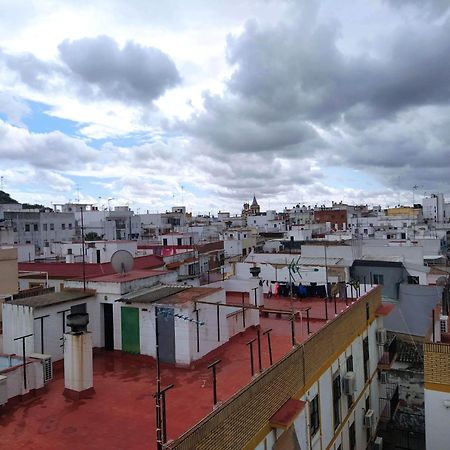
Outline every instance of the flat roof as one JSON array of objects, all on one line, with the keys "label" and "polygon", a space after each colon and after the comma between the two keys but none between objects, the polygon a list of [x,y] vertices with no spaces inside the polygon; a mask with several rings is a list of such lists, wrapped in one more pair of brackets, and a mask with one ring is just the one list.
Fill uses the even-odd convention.
[{"label": "flat roof", "polygon": [[155,303],[176,304],[190,302],[206,297],[223,289],[221,288],[199,287],[195,287],[183,285],[160,285],[154,287],[137,291],[136,292],[127,294],[117,301],[129,303]]},{"label": "flat roof", "polygon": [[[135,449],[154,448],[156,440],[155,423],[155,405],[156,377],[155,360],[148,356],[127,354],[123,352],[95,349],[93,361],[93,382],[95,393],[89,398],[78,401],[70,401],[63,396],[64,384],[64,371],[61,363],[55,363],[54,377],[44,390],[25,402],[12,405],[3,417],[2,430],[2,442],[9,447],[57,448],[74,447],[92,450],[105,447]],[[224,403],[252,381],[248,341],[256,337],[256,329],[250,328],[236,335],[231,340],[188,367],[179,367],[161,363],[161,378],[162,388],[174,383],[173,388],[166,392],[167,440],[175,439],[194,426],[213,410],[212,375],[208,365],[217,360],[222,360],[216,367],[218,400]],[[292,350],[291,333],[291,323],[294,323],[296,343],[302,343],[326,326],[325,307],[330,321],[335,319],[333,302],[326,302],[318,297],[295,300],[285,297],[264,297],[264,307],[280,310],[297,311],[310,307],[310,332],[309,336],[305,318],[291,322],[286,314],[279,317],[275,313],[260,317],[261,330],[273,329],[270,333],[273,363],[277,362]],[[280,411],[282,422],[288,424],[301,409],[302,402],[289,402],[289,408]],[[227,302],[235,303],[242,301],[242,294],[246,304],[251,304],[248,292],[227,293]],[[270,367],[268,345],[263,338],[261,348],[262,369]],[[346,305],[345,299],[337,299],[338,316],[352,308],[353,304]],[[192,295],[203,288],[186,288],[171,296]],[[255,374],[259,369],[255,363]]]},{"label": "flat roof", "polygon": [[[87,278],[87,282],[100,282],[121,283],[141,279],[153,277],[166,274],[171,273],[170,271],[162,270],[133,270],[124,274],[116,273]],[[79,281],[79,279],[76,280]]]},{"label": "flat roof", "polygon": [[[46,272],[50,278],[66,279],[83,278],[83,262],[68,263],[62,262],[19,262],[18,266],[20,272]],[[155,269],[164,266],[164,261],[161,256],[153,255],[134,257],[134,264],[133,268],[136,270]],[[105,275],[115,274],[115,271],[110,263],[85,263],[84,268],[86,278],[90,278]],[[22,273],[19,277],[28,277],[30,274]]]},{"label": "flat roof", "polygon": [[180,285],[159,285],[153,287],[147,288],[132,292],[122,296],[118,301],[124,302],[139,303],[152,303],[157,302],[165,298],[190,288],[190,286]]},{"label": "flat roof", "polygon": [[62,303],[72,301],[84,299],[95,295],[95,291],[90,289],[85,291],[76,289],[78,290],[64,290],[59,292],[55,292],[19,299],[6,302],[6,304],[18,305],[23,306],[29,306],[35,308],[39,308],[43,307]]}]

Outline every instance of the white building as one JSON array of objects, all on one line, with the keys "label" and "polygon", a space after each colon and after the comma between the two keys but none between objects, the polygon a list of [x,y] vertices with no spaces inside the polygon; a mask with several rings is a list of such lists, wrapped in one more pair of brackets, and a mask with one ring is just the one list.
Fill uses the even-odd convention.
[{"label": "white building", "polygon": [[423,346],[424,352],[424,374],[425,414],[425,423],[426,445],[426,449],[446,449],[450,440],[450,376],[449,372],[450,362],[450,336],[447,331],[449,325],[448,316],[441,316],[441,307],[437,306],[434,311],[434,322],[432,322],[432,332],[427,335]]},{"label": "white building", "polygon": [[67,330],[64,318],[69,314],[76,312],[88,312],[90,319],[90,324],[88,328],[92,333],[94,346],[99,346],[100,342],[99,315],[99,310],[94,291],[88,290],[84,292],[79,290],[67,290],[57,293],[50,293],[8,301],[2,304],[3,318],[3,353],[22,355],[22,342],[13,340],[17,337],[32,334],[29,338],[25,339],[26,354],[38,353],[51,355],[53,361],[63,359],[62,337]]},{"label": "white building", "polygon": [[224,242],[224,254],[226,258],[245,256],[249,254],[256,246],[257,241],[255,235],[252,230],[248,229],[229,229],[224,232],[223,238]]},{"label": "white building", "polygon": [[430,195],[432,196],[423,198],[422,204],[423,206],[423,215],[424,219],[430,220],[436,223],[440,223],[444,222],[444,197],[442,193],[432,194]]}]

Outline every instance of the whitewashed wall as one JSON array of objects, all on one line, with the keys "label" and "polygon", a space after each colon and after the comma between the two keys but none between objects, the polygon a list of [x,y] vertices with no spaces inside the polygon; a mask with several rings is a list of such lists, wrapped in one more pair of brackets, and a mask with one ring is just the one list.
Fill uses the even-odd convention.
[{"label": "whitewashed wall", "polygon": [[[356,448],[363,449],[367,447],[366,431],[364,427],[365,401],[368,395],[371,399],[370,406],[373,410],[377,421],[379,420],[379,387],[377,373],[378,356],[375,335],[376,329],[382,326],[382,319],[380,318],[371,324],[369,328],[361,335],[356,337],[352,343],[328,368],[300,399],[307,402],[305,409],[298,415],[294,422],[294,428],[301,447],[316,450],[323,448],[336,448],[342,443],[342,450],[347,450],[349,446],[349,429],[351,424],[355,422]],[[351,412],[340,433],[335,435],[333,420],[332,381],[334,375],[338,370],[342,379],[346,372],[346,360],[349,355],[353,355],[353,364],[356,375],[356,390]],[[319,392],[320,428],[310,440],[310,402]],[[369,383],[364,383],[363,354],[363,339],[369,335]],[[274,433],[270,432],[257,446],[256,450],[264,450],[273,448],[274,442]],[[342,393],[340,402],[341,424],[349,412],[346,395]],[[278,438],[282,430],[277,430]],[[429,448],[445,448],[437,446]],[[374,426],[372,433],[376,432]]]}]

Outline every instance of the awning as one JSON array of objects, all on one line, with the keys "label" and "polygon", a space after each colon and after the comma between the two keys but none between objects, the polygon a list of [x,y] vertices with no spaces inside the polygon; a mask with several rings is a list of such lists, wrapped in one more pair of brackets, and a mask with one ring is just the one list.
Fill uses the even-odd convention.
[{"label": "awning", "polygon": [[281,428],[285,429],[289,428],[299,413],[304,409],[306,402],[301,400],[297,400],[290,398],[292,399],[287,400],[269,420],[270,425],[274,428]]}]

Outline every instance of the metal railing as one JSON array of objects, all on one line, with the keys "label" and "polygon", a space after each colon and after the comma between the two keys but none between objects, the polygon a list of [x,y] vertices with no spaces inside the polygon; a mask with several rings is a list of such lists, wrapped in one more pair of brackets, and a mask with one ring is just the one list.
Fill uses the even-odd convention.
[{"label": "metal railing", "polygon": [[386,397],[380,397],[379,401],[380,419],[383,420],[390,421],[392,418],[396,410],[399,403],[399,386],[395,384],[387,384],[385,389],[386,389]]},{"label": "metal railing", "polygon": [[392,362],[397,352],[397,338],[398,337],[394,336],[391,341],[385,344],[383,348],[383,352],[379,361],[379,364],[384,365],[390,365]]}]

